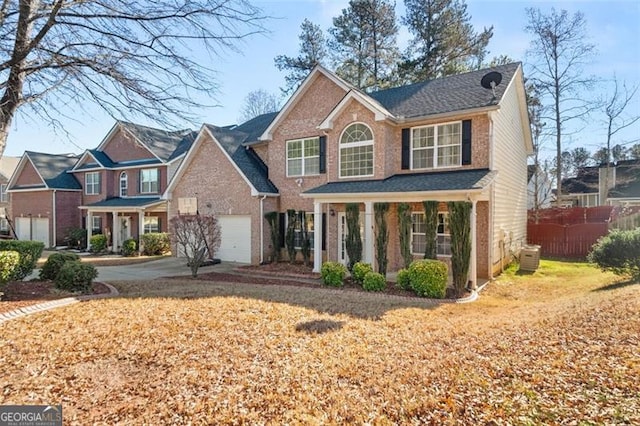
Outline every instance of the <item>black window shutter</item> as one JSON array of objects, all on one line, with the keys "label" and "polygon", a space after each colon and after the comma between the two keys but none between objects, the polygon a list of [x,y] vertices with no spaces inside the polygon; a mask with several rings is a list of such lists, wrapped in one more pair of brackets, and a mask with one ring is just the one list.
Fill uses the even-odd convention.
[{"label": "black window shutter", "polygon": [[471,156],[472,151],[471,147],[472,139],[472,120],[463,120],[462,123],[462,165],[471,165]]},{"label": "black window shutter", "polygon": [[326,173],[326,136],[320,136],[319,139],[319,173]]},{"label": "black window shutter", "polygon": [[410,169],[410,129],[405,127],[402,131],[402,142],[401,149],[402,147],[401,160],[401,168],[404,170]]},{"label": "black window shutter", "polygon": [[326,250],[327,232],[327,220],[326,213],[322,213],[322,250]]},{"label": "black window shutter", "polygon": [[163,232],[162,227],[162,221],[161,217],[158,217],[158,232]]},{"label": "black window shutter", "polygon": [[281,248],[284,247],[285,237],[285,213],[279,213],[279,247],[277,248]]}]

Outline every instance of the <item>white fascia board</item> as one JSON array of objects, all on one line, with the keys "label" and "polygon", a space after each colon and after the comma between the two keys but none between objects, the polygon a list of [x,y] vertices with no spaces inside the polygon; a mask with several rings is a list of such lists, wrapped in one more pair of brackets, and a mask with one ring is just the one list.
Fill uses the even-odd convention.
[{"label": "white fascia board", "polygon": [[344,109],[349,102],[349,101],[354,100],[358,102],[373,113],[376,121],[382,121],[386,119],[394,119],[393,115],[383,107],[373,102],[364,95],[357,91],[351,90],[343,98],[332,110],[325,119],[325,120],[316,127],[321,130],[325,130],[332,129],[334,120]]},{"label": "white fascia board", "polygon": [[338,193],[316,194],[299,194],[304,198],[308,198],[321,203],[336,203],[359,202],[371,201],[378,202],[420,202],[426,199],[434,199],[440,201],[465,201],[471,198],[481,201],[488,201],[488,188],[484,188],[465,190],[427,191],[414,192],[370,193]]},{"label": "white fascia board", "polygon": [[482,107],[454,111],[443,113],[412,117],[408,118],[404,117],[396,117],[395,121],[399,124],[406,124],[411,125],[411,123],[428,120],[438,120],[447,119],[455,117],[459,117],[469,115],[475,115],[479,114],[492,112],[500,109],[500,105],[494,105],[490,106]]}]

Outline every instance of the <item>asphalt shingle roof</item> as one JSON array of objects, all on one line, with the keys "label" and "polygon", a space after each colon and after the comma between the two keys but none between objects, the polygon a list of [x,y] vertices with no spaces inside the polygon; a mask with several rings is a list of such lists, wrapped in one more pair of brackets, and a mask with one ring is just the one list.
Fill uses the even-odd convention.
[{"label": "asphalt shingle roof", "polygon": [[52,189],[72,189],[77,190],[82,188],[80,184],[72,174],[67,173],[73,166],[78,161],[79,157],[74,155],[59,155],[42,153],[30,151],[26,151],[25,153],[43,178],[47,186]]},{"label": "asphalt shingle roof", "polygon": [[260,115],[246,122],[241,124],[233,129],[234,130],[247,134],[243,142],[248,143],[257,141],[267,127],[268,127],[278,114],[280,112],[273,112]]},{"label": "asphalt shingle roof", "polygon": [[640,198],[640,160],[630,160],[626,161],[620,161],[617,163],[616,174],[616,186],[609,191],[609,197],[616,198]]},{"label": "asphalt shingle roof", "polygon": [[[466,110],[481,107],[497,105],[501,99],[509,83],[513,77],[520,63],[516,62],[491,68],[453,75],[413,84],[370,93],[369,96],[377,101],[396,117],[408,118]],[[480,83],[482,77],[490,71],[496,71],[502,73],[502,81],[495,89],[496,95],[495,100],[491,90],[483,88]]]},{"label": "asphalt shingle roof", "polygon": [[184,153],[193,141],[193,131],[189,129],[170,132],[165,130],[153,128],[137,124],[126,122],[119,122],[123,126],[150,149],[157,157],[166,162],[175,157],[175,152],[179,149]]},{"label": "asphalt shingle roof", "polygon": [[143,207],[149,205],[157,204],[161,199],[158,197],[137,197],[121,198],[115,197],[117,198],[110,198],[91,204],[87,205],[87,207],[110,207],[114,208],[121,207]]},{"label": "asphalt shingle roof", "polygon": [[447,191],[458,190],[471,190],[484,188],[491,182],[497,172],[492,172],[487,169],[478,169],[474,170],[466,170],[426,173],[400,174],[391,176],[385,179],[331,182],[309,190],[304,194],[335,194],[415,192]]},{"label": "asphalt shingle roof", "polygon": [[[252,184],[258,192],[275,194],[279,192],[274,184],[268,179],[268,168],[255,152],[251,149],[242,145],[247,138],[247,134],[237,130],[239,126],[231,129],[226,127],[219,127],[207,124],[207,128],[226,151],[234,162]],[[271,122],[269,120],[265,127]]]}]

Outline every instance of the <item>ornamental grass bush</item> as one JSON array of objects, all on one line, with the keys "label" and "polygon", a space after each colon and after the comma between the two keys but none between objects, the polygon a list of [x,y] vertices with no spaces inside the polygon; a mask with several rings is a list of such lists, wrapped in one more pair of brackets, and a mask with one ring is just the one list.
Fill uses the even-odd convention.
[{"label": "ornamental grass bush", "polygon": [[79,256],[76,253],[62,252],[60,253],[54,253],[50,255],[40,271],[39,276],[40,280],[54,280],[62,267],[66,262],[79,260]]},{"label": "ornamental grass bush", "polygon": [[364,290],[369,291],[383,291],[386,287],[386,280],[385,276],[380,273],[374,272],[370,272],[365,275],[362,286]]},{"label": "ornamental grass bush", "polygon": [[413,261],[409,268],[409,275],[412,290],[420,297],[439,298],[444,298],[446,294],[447,281],[448,277],[448,266],[443,262],[429,259]]},{"label": "ornamental grass bush", "polygon": [[346,267],[340,263],[336,262],[325,262],[321,268],[321,275],[323,284],[329,286],[336,287],[340,287],[343,285],[344,281],[347,271]]},{"label": "ornamental grass bush", "polygon": [[0,251],[0,287],[7,283],[8,281],[12,279],[18,266],[20,262],[20,254],[16,251]]},{"label": "ornamental grass bush", "polygon": [[353,266],[351,273],[352,278],[360,285],[363,285],[364,279],[367,274],[373,271],[372,265],[368,263],[362,262],[356,262]]},{"label": "ornamental grass bush", "polygon": [[91,289],[93,280],[98,276],[97,270],[93,265],[81,263],[81,262],[77,260],[75,261],[68,261],[63,264],[54,281],[55,287],[59,289],[74,292],[89,292]]},{"label": "ornamental grass bush", "polygon": [[142,235],[143,254],[150,256],[161,255],[168,253],[170,250],[170,239],[168,233],[147,233]]},{"label": "ornamental grass bush", "polygon": [[40,257],[44,249],[44,245],[42,242],[34,241],[1,240],[0,240],[0,251],[14,251],[18,252],[20,256],[20,260],[18,265],[15,269],[11,280],[22,280],[33,272]]}]

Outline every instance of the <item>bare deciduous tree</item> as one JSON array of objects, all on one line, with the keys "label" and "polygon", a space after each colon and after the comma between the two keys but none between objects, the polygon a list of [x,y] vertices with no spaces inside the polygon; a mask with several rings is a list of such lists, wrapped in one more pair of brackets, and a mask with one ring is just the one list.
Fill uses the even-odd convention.
[{"label": "bare deciduous tree", "polygon": [[279,103],[276,95],[269,93],[263,89],[259,89],[248,93],[244,100],[244,102],[239,119],[240,123],[245,122],[260,115],[278,111],[279,107]]},{"label": "bare deciduous tree", "polygon": [[586,42],[586,22],[582,13],[577,12],[571,17],[566,10],[558,12],[554,9],[546,16],[538,8],[527,8],[528,24],[524,29],[534,36],[529,53],[533,60],[531,80],[541,89],[543,99],[552,99],[549,108],[550,116],[542,118],[553,123],[556,142],[556,183],[558,200],[560,201],[562,191],[561,186],[563,174],[562,159],[562,139],[567,123],[578,118],[582,118],[596,107],[594,103],[587,102],[582,96],[582,91],[588,88],[594,83],[594,79],[584,74],[583,67],[594,53],[594,46]]},{"label": "bare deciduous tree", "polygon": [[221,243],[221,231],[216,216],[208,215],[192,214],[194,215],[179,215],[174,217],[170,220],[171,238],[174,245],[179,255],[181,254],[185,256],[192,272],[192,276],[196,278],[198,269],[207,258],[213,259]]},{"label": "bare deciduous tree", "polygon": [[60,125],[60,118],[71,105],[89,101],[95,103],[115,118],[141,116],[168,125],[177,119],[192,119],[191,108],[203,106],[196,95],[211,97],[217,93],[217,85],[207,57],[236,50],[238,40],[263,30],[261,11],[244,0],[152,0],[140,2],[117,0],[22,0],[0,2],[0,156],[4,151],[11,123],[17,112],[26,107],[25,114],[38,117],[55,127]]}]

